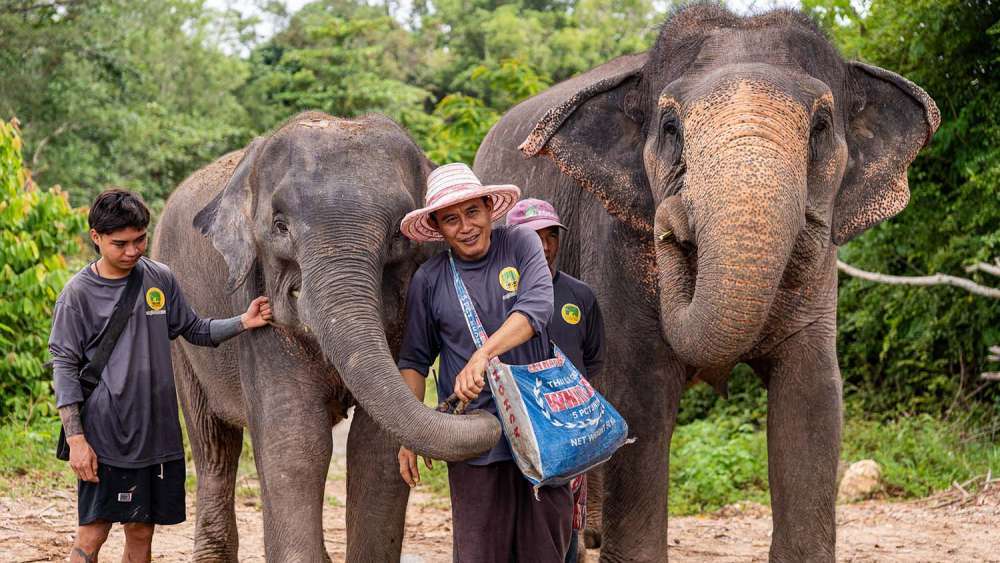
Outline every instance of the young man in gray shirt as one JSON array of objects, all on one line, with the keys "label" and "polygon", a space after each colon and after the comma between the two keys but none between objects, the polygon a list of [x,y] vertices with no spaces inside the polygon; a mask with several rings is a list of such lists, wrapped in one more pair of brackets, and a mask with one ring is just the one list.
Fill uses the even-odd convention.
[{"label": "young man in gray shirt", "polygon": [[[101,256],[74,276],[66,285],[55,304],[49,349],[53,357],[56,402],[70,449],[70,465],[79,478],[78,491],[79,528],[70,557],[70,562],[94,562],[114,522],[122,522],[126,537],[124,561],[150,561],[154,526],[181,523],[185,518],[185,464],[169,348],[170,340],[180,335],[195,345],[215,346],[245,330],[266,325],[271,316],[267,297],[257,297],[243,315],[223,320],[201,319],[190,309],[169,267],[145,257],[149,211],[137,194],[113,188],[98,195],[89,212],[90,237]],[[109,358],[97,387],[85,402],[79,378],[80,370],[94,354],[133,268],[141,268],[143,282],[137,300],[129,305],[132,313]]]}]

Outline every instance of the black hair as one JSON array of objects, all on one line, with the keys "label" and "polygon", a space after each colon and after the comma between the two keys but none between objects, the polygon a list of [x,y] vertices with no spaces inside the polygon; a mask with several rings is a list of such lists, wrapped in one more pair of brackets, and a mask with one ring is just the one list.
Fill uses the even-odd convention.
[{"label": "black hair", "polygon": [[[149,210],[139,195],[133,192],[118,188],[110,188],[98,195],[91,206],[88,217],[89,228],[100,234],[106,234],[129,227],[139,230],[147,228],[150,220]],[[95,250],[99,250],[96,243]]]}]

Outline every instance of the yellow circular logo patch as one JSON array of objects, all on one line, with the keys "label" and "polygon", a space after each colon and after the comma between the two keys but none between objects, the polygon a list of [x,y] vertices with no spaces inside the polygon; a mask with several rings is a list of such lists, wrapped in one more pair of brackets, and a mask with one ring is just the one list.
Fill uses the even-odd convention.
[{"label": "yellow circular logo patch", "polygon": [[561,312],[562,317],[567,324],[575,325],[579,323],[581,319],[581,310],[576,304],[568,303],[562,307]]},{"label": "yellow circular logo patch", "polygon": [[150,308],[152,310],[161,310],[165,305],[165,295],[158,287],[151,287],[145,294],[146,303]]},{"label": "yellow circular logo patch", "polygon": [[513,292],[517,291],[519,280],[519,273],[517,269],[513,267],[507,267],[502,269],[499,275],[499,283],[503,289],[509,292]]}]

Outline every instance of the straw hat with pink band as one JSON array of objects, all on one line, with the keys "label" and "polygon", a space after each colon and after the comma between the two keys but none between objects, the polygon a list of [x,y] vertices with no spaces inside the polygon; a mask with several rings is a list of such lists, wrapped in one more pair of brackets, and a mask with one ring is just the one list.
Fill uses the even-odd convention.
[{"label": "straw hat with pink band", "polygon": [[536,231],[555,226],[567,230],[566,226],[562,224],[555,209],[549,202],[539,199],[529,198],[518,202],[507,215],[506,222],[507,226],[524,225]]},{"label": "straw hat with pink band", "polygon": [[444,240],[430,218],[431,213],[466,201],[487,196],[492,199],[493,207],[491,221],[496,221],[503,217],[514,205],[520,196],[519,187],[512,185],[484,185],[469,167],[463,163],[453,163],[438,167],[427,177],[427,189],[424,207],[408,213],[401,222],[401,231],[409,239],[420,242],[440,241]]}]

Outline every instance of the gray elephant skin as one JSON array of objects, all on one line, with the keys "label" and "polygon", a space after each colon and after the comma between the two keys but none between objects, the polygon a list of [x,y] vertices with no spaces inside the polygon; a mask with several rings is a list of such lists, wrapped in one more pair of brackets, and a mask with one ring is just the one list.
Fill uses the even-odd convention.
[{"label": "gray elephant skin", "polygon": [[499,423],[490,415],[457,416],[438,413],[421,405],[401,379],[393,357],[401,339],[406,284],[422,257],[397,229],[402,216],[424,198],[425,178],[433,166],[400,127],[381,115],[348,120],[313,112],[298,115],[269,134],[195,172],[171,194],[156,229],[154,258],[171,266],[191,306],[203,316],[222,318],[240,314],[257,294],[271,297],[274,325],[242,335],[212,351],[177,341],[172,348],[175,377],[197,472],[196,560],[236,561],[238,542],[234,508],[234,485],[244,426],[250,429],[263,500],[264,542],[268,561],[328,561],[323,541],[322,514],[325,481],[331,457],[331,429],[352,405],[357,405],[347,446],[347,558],[350,562],[399,560],[408,490],[398,473],[397,451],[400,443],[437,459],[462,460],[490,448],[499,439]]},{"label": "gray elephant skin", "polygon": [[608,337],[605,375],[596,384],[622,412],[639,441],[617,452],[604,471],[601,561],[662,561],[667,559],[668,447],[683,389],[695,377],[723,391],[730,370],[737,362],[749,363],[767,388],[769,477],[774,525],[770,554],[771,561],[833,561],[835,557],[835,487],[842,421],[842,386],[836,353],[837,246],[904,209],[909,197],[906,169],[940,124],[938,108],[923,90],[893,72],[860,63],[844,61],[822,32],[800,12],[782,10],[741,18],[716,5],[699,3],[671,14],[650,51],[621,57],[553,87],[511,109],[492,129],[477,153],[475,170],[485,182],[515,182],[530,196],[551,200],[568,226],[559,267],[594,287],[604,314]]}]

